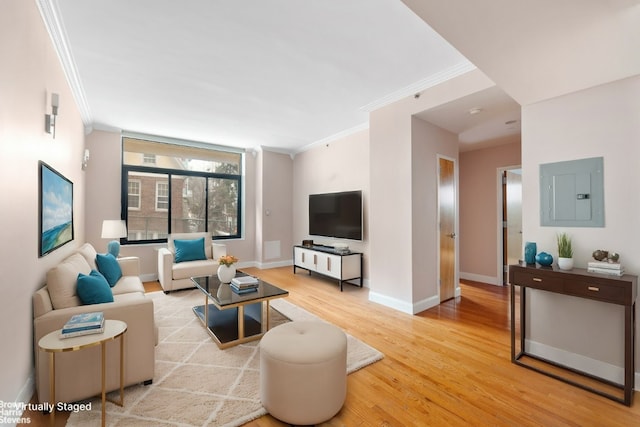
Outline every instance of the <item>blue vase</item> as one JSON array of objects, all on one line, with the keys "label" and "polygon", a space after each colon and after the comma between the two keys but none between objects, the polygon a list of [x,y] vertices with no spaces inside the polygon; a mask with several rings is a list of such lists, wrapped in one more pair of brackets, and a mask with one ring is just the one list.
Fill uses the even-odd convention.
[{"label": "blue vase", "polygon": [[525,244],[524,255],[525,263],[528,264],[535,264],[535,258],[537,251],[537,246],[535,242],[526,242]]},{"label": "blue vase", "polygon": [[550,266],[553,262],[553,257],[551,254],[544,252],[539,252],[541,253],[537,254],[535,258],[536,262],[543,266]]}]

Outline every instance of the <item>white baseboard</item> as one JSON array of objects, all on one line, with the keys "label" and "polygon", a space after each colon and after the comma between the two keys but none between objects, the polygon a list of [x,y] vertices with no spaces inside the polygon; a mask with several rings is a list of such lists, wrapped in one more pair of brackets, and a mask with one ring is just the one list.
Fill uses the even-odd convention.
[{"label": "white baseboard", "polygon": [[502,278],[493,277],[491,276],[487,276],[470,273],[460,272],[460,279],[468,280],[478,282],[485,283],[493,285],[502,286]]},{"label": "white baseboard", "polygon": [[[526,340],[525,347],[529,353],[546,359],[596,376],[618,384],[624,384],[624,368],[597,360],[578,354],[573,353],[530,340]],[[635,389],[639,391],[640,383],[640,373],[635,371]]]},{"label": "white baseboard", "polygon": [[369,300],[373,302],[378,303],[383,305],[405,313],[413,315],[413,304],[385,295],[370,291],[369,296]]},{"label": "white baseboard", "polygon": [[151,273],[147,274],[141,274],[140,277],[141,281],[144,282],[158,281],[158,275],[156,274]]},{"label": "white baseboard", "polygon": [[[34,372],[31,371],[20,391],[15,401],[9,408],[6,401],[5,404],[7,410],[11,410],[19,408],[25,408],[30,401],[35,391]],[[4,415],[0,425],[10,427],[15,427],[18,423],[27,424],[32,422],[29,418],[25,418],[21,415],[15,415],[11,412],[11,416],[8,415]],[[0,410],[0,414],[4,414],[2,410]]]}]

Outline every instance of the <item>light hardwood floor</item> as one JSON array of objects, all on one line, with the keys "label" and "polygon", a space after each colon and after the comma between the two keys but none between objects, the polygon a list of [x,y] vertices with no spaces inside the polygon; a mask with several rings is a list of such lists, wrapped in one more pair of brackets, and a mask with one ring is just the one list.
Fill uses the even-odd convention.
[{"label": "light hardwood floor", "polygon": [[[248,272],[289,290],[290,301],[341,327],[350,334],[373,346],[385,354],[384,359],[348,376],[348,391],[344,407],[326,426],[467,426],[640,426],[640,402],[637,396],[631,408],[510,363],[509,288],[470,282],[462,282],[462,296],[413,317],[369,301],[367,289],[346,285],[341,294],[335,281],[308,275],[300,269],[294,276],[290,267],[266,270],[249,269]],[[268,415],[246,425],[254,427],[286,425]]]},{"label": "light hardwood floor", "polygon": [[[347,397],[343,409],[324,426],[601,426],[640,426],[640,403],[638,395],[631,408],[510,363],[509,309],[509,288],[470,282],[462,282],[462,296],[413,317],[369,301],[367,288],[345,285],[342,294],[335,281],[299,271],[294,275],[290,266],[268,270],[244,269],[250,273],[290,291],[288,300],[329,321],[384,353],[384,359],[349,375]],[[278,427],[287,425],[268,415],[246,424],[250,427]],[[157,283],[146,283],[147,291],[157,290]],[[57,420],[64,423],[64,415]]]}]

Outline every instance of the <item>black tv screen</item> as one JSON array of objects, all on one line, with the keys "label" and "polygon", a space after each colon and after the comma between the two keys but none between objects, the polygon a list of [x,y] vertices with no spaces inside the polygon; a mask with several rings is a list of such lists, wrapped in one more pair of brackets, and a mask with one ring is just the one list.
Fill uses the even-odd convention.
[{"label": "black tv screen", "polygon": [[335,193],[313,194],[309,195],[309,234],[315,236],[322,236],[355,240],[362,240],[362,195],[361,191],[348,191]]}]

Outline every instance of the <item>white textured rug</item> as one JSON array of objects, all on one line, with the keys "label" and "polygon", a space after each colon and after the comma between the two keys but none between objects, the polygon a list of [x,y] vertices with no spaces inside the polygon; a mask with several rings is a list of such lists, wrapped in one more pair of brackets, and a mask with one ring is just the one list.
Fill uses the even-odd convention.
[{"label": "white textured rug", "polygon": [[[156,362],[154,382],[148,386],[139,385],[126,388],[124,408],[107,402],[107,426],[239,426],[267,413],[260,403],[259,388],[259,340],[222,350],[218,349],[191,308],[204,303],[204,297],[199,290],[177,292],[166,295],[162,291],[148,294],[154,301],[156,323],[159,329],[159,343],[156,349]],[[347,372],[351,373],[382,358],[383,354],[359,340],[347,334],[348,339],[347,362]],[[271,320],[272,327],[289,320],[322,320],[309,312],[288,302],[286,298],[271,301]],[[72,413],[66,426],[100,426],[101,403],[98,397],[92,400],[92,411]]]}]

